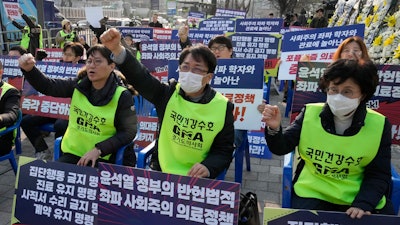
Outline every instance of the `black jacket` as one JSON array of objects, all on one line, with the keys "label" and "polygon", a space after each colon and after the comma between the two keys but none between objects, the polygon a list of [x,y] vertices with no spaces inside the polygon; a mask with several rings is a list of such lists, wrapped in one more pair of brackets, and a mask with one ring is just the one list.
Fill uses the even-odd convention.
[{"label": "black jacket", "polygon": [[[33,87],[38,91],[46,95],[56,97],[71,98],[75,89],[76,88],[87,97],[91,104],[98,106],[106,105],[112,98],[117,87],[121,83],[118,77],[113,72],[109,77],[105,86],[101,90],[94,92],[91,82],[87,77],[82,78],[80,83],[78,78],[64,79],[54,79],[47,77],[38,69],[35,67],[29,72],[22,70],[24,76]],[[121,95],[119,99],[114,122],[117,132],[115,135],[110,138],[96,144],[96,147],[102,150],[102,156],[114,153],[116,153],[119,148],[130,143],[135,137],[137,129],[137,118],[135,113],[132,109],[133,103],[133,95],[126,89]]]},{"label": "black jacket", "polygon": [[[20,91],[14,88],[10,88],[1,98],[0,103],[0,128],[8,127],[14,124],[17,120],[20,107]],[[14,139],[13,132],[10,132],[0,137],[0,156],[7,154],[11,150],[12,144],[12,140]],[[0,80],[0,88],[4,85],[4,81]]]},{"label": "black jacket", "polygon": [[[140,63],[136,59],[129,51],[125,51],[127,55],[123,63],[118,65],[119,70],[124,74],[131,85],[146,99],[155,105],[160,125],[162,122],[167,104],[170,98],[175,91],[176,81],[172,81],[168,84],[162,83],[150,74],[148,70]],[[229,101],[227,104],[227,109],[225,113],[225,125],[221,132],[217,134],[216,138],[215,138],[209,153],[205,160],[201,163],[207,167],[210,173],[210,178],[215,178],[226,168],[228,168],[232,160],[232,156],[234,149],[233,142],[234,144],[234,129],[233,124],[234,120],[233,115],[233,104]],[[210,102],[216,94],[216,91],[208,85],[207,86],[204,95],[198,104],[204,104]],[[180,93],[186,100],[190,101],[189,99],[185,98],[182,89]]]},{"label": "black jacket", "polygon": [[[383,195],[387,195],[389,191],[391,182],[391,126],[387,118],[386,118],[379,148],[376,156],[365,168],[364,175],[365,175],[358,194],[353,202],[351,206],[360,208],[366,211],[374,212],[373,211]],[[267,127],[265,130],[266,141],[271,152],[278,155],[283,155],[293,151],[299,143],[302,125],[304,117],[305,108],[303,108],[302,112],[298,115],[293,123],[282,132],[282,128],[276,135],[269,135]],[[364,121],[367,113],[365,104],[360,104],[355,113],[353,119],[351,126],[345,130],[343,136],[351,136],[357,134],[364,125]],[[320,114],[322,126],[327,133],[336,134],[333,115],[328,105],[325,104]],[[304,162],[299,162],[294,181],[296,181],[304,166]]]}]

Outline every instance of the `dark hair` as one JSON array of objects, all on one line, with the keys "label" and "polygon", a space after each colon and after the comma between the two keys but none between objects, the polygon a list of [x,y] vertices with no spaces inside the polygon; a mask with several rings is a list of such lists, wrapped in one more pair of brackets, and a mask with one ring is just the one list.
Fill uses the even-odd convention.
[{"label": "dark hair", "polygon": [[63,49],[63,53],[64,52],[68,49],[70,48],[75,55],[76,56],[83,56],[84,52],[84,48],[83,45],[77,42],[68,42],[64,45]]},{"label": "dark hair", "polygon": [[321,12],[319,11],[324,12],[324,9],[323,8],[319,8],[316,12]]},{"label": "dark hair", "polygon": [[112,52],[107,48],[104,45],[100,44],[96,44],[88,49],[87,54],[87,58],[89,58],[89,56],[94,56],[94,55],[95,52],[99,52],[103,57],[107,59],[108,64],[110,64],[114,62],[111,60],[111,56]]},{"label": "dark hair", "polygon": [[21,54],[20,55],[26,54],[27,52],[27,50],[21,46],[17,45],[18,46],[14,46],[9,49],[9,51],[17,51]]},{"label": "dark hair", "polygon": [[349,44],[350,43],[355,42],[359,45],[362,52],[361,58],[365,60],[369,60],[369,56],[367,48],[362,38],[358,36],[351,36],[353,37],[349,37],[343,41],[342,42],[338,47],[334,54],[332,58],[333,60],[337,60],[341,58],[341,56],[340,56],[345,46]]},{"label": "dark hair", "polygon": [[208,73],[213,73],[215,70],[217,64],[217,60],[215,56],[210,49],[206,46],[202,44],[198,44],[187,48],[186,48],[182,51],[180,56],[179,57],[179,65],[181,65],[186,57],[190,54],[191,54],[194,59],[195,60],[199,62],[201,61],[206,63],[208,68]]},{"label": "dark hair", "polygon": [[344,82],[348,79],[352,79],[355,83],[359,85],[361,92],[363,96],[362,102],[366,102],[372,97],[376,90],[376,88],[379,83],[379,78],[376,65],[370,60],[358,59],[359,60],[340,59],[330,64],[325,70],[323,75],[320,79],[319,83],[319,87],[324,93],[329,86],[330,82],[335,82],[335,84],[340,84]]},{"label": "dark hair", "polygon": [[227,37],[223,35],[216,35],[218,36],[215,36],[209,41],[208,46],[210,49],[211,47],[214,43],[222,44],[225,44],[228,49],[231,50],[233,47],[231,39],[230,39]]}]

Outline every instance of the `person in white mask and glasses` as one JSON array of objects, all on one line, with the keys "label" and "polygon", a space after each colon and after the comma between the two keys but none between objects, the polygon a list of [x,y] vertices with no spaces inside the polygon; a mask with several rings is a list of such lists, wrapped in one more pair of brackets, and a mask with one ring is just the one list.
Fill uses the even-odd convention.
[{"label": "person in white mask and glasses", "polygon": [[292,151],[297,147],[300,158],[293,181],[292,202],[292,208],[302,209],[346,212],[352,218],[360,218],[364,215],[373,214],[394,214],[393,206],[388,196],[391,180],[391,125],[385,116],[371,109],[367,109],[366,104],[373,95],[379,82],[376,66],[369,60],[357,60],[339,59],[328,66],[320,80],[319,89],[327,94],[327,103],[315,103],[306,105],[290,126],[282,131],[281,124],[281,114],[277,106],[267,105],[263,112],[263,120],[266,124],[265,135],[270,151],[275,154],[283,155]]},{"label": "person in white mask and glasses", "polygon": [[151,75],[147,69],[128,51],[120,43],[121,33],[113,27],[101,35],[101,42],[114,53],[112,58],[121,72],[125,74],[128,81],[143,97],[155,105],[160,124],[157,150],[158,154],[152,156],[154,160],[152,168],[166,173],[204,178],[215,178],[222,172],[230,166],[234,149],[234,131],[233,104],[220,93],[216,91],[209,85],[217,64],[216,58],[209,48],[203,45],[192,46],[184,49],[179,56],[179,81],[172,80],[167,83],[163,83]]}]

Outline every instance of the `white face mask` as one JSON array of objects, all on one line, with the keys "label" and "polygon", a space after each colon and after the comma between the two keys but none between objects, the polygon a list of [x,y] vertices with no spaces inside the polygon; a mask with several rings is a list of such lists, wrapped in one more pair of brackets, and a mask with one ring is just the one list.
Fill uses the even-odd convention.
[{"label": "white face mask", "polygon": [[193,72],[189,71],[187,72],[179,72],[179,77],[178,82],[180,83],[181,87],[185,92],[186,93],[194,93],[200,90],[201,89],[203,85],[202,84],[203,76],[199,74],[191,73]]},{"label": "white face mask", "polygon": [[333,95],[327,95],[327,102],[333,114],[338,117],[342,117],[354,111],[358,106],[360,102],[360,98],[348,98],[340,94],[337,94]]}]

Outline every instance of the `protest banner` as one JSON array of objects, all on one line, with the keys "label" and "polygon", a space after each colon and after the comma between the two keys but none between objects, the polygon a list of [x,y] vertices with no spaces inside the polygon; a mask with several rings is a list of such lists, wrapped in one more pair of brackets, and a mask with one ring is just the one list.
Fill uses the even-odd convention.
[{"label": "protest banner", "polygon": [[145,170],[109,164],[99,163],[99,211],[98,224],[117,225],[133,224],[138,225],[158,224],[173,225],[179,224],[192,225],[202,224],[215,225],[236,225],[238,220],[240,184],[210,179],[197,178],[163,173],[155,171]]},{"label": "protest banner", "polygon": [[18,61],[18,57],[9,57],[11,56],[0,55],[0,62],[2,63],[3,67],[3,73],[2,80],[12,85],[19,90],[22,90],[23,86],[24,79],[22,75],[21,69],[19,67]]},{"label": "protest banner", "polygon": [[309,55],[312,62],[331,62],[333,54],[342,41],[347,38],[353,36],[359,36],[363,39],[365,26],[364,24],[358,24],[354,25],[314,29],[300,31],[286,32],[282,41],[281,63],[279,68],[278,79],[281,80],[296,80],[297,64],[302,55]]},{"label": "protest banner", "polygon": [[61,225],[74,224],[97,225],[140,225],[157,224],[174,225],[179,224],[196,225],[200,224],[219,225],[236,225],[238,220],[240,184],[236,183],[210,179],[196,178],[169,174],[153,171],[104,163],[99,163],[98,169],[57,162],[47,162],[27,157],[21,156],[19,162],[19,168],[16,182],[11,224],[49,225],[54,224]]},{"label": "protest banner", "polygon": [[46,225],[55,224],[59,225],[80,224],[97,225],[98,205],[97,199],[99,178],[96,169],[89,167],[83,167],[70,164],[55,162],[47,162],[28,157],[20,156],[19,161],[18,175],[16,181],[16,187],[11,222],[15,224]]},{"label": "protest banner", "polygon": [[[25,80],[22,92],[22,111],[24,114],[28,114],[41,116],[68,120],[70,103],[71,98],[58,98],[44,95],[36,90]],[[77,72],[85,65],[83,64],[60,63],[56,62],[46,62],[40,61],[36,63],[36,67],[41,71],[47,76],[53,78],[73,78],[77,76]]]}]

